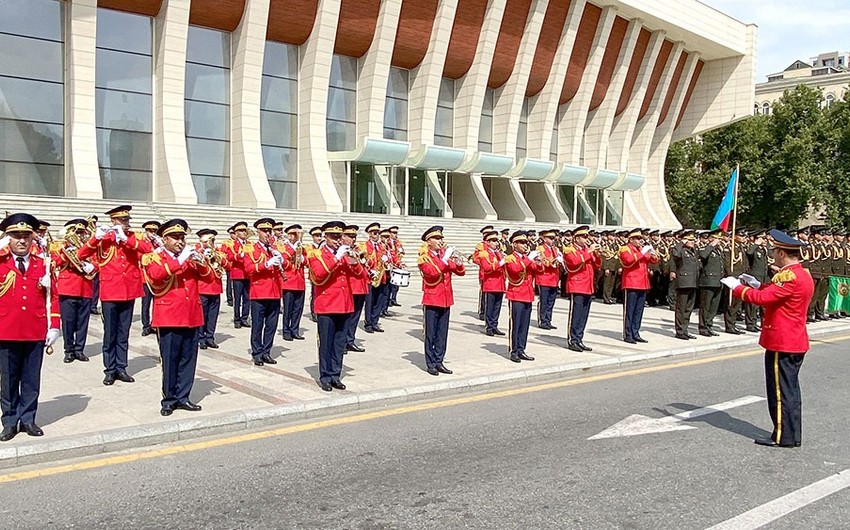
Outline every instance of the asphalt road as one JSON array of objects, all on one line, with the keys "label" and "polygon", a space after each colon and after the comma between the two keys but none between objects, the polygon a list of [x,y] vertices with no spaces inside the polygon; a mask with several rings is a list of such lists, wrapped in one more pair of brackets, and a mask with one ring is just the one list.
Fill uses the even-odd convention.
[{"label": "asphalt road", "polygon": [[[749,396],[765,396],[762,356],[755,355],[575,384],[329,426],[273,437],[0,484],[0,528],[177,528],[181,529],[222,528],[580,528],[657,529],[708,528],[850,467],[847,342],[815,345],[803,365],[804,439],[800,449],[774,449],[753,445],[752,437],[768,434],[769,418],[763,400],[684,422],[696,429],[593,440],[588,439],[634,413],[657,418]],[[850,528],[850,489],[844,489],[772,522],[767,528]]]}]

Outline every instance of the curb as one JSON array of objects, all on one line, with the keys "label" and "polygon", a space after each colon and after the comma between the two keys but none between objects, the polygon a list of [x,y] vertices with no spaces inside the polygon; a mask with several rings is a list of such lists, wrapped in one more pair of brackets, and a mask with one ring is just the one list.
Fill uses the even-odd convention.
[{"label": "curb", "polygon": [[[231,413],[116,429],[95,434],[70,436],[17,445],[0,446],[0,469],[5,469],[60,460],[72,457],[83,457],[160,444],[184,441],[206,436],[277,426],[286,423],[421,401],[431,399],[518,385],[559,380],[563,376],[600,368],[615,368],[662,358],[688,357],[714,350],[720,353],[736,348],[757,346],[758,337],[752,336],[717,344],[619,356],[591,361],[577,362],[492,375],[449,380],[410,388],[394,388],[250,410],[243,412]],[[811,338],[850,331],[850,326],[843,324],[810,331]]]}]

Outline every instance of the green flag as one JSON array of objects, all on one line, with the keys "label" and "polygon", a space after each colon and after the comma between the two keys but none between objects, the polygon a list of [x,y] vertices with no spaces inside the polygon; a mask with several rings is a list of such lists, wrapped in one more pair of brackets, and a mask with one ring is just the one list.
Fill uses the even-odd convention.
[{"label": "green flag", "polygon": [[839,311],[850,313],[850,278],[844,277],[830,277],[829,295],[827,312],[831,313]]}]

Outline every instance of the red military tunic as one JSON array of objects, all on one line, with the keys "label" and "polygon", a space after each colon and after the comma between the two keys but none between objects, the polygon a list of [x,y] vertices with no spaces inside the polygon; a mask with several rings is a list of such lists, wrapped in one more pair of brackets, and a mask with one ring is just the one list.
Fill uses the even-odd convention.
[{"label": "red military tunic", "polygon": [[809,272],[800,264],[793,264],[782,269],[775,275],[770,283],[764,282],[758,290],[741,285],[735,287],[732,294],[747,303],[758,305],[764,307],[764,315],[759,343],[766,350],[784,353],[805,354],[809,349],[809,341],[806,325],[808,307],[814,292],[814,282]]},{"label": "red military tunic", "polygon": [[354,312],[353,296],[349,280],[349,274],[362,274],[362,267],[360,263],[351,266],[344,260],[337,260],[334,253],[325,246],[314,252],[311,252],[308,261],[310,278],[315,288],[314,295],[314,311],[318,314],[345,314]]},{"label": "red military tunic", "polygon": [[[349,268],[346,273],[348,278],[350,287],[353,295],[364,295],[369,294],[370,280],[367,268],[361,266],[360,271],[356,272]],[[356,249],[358,253],[365,252],[365,246],[357,245]],[[311,253],[318,252],[314,250],[310,250]]]},{"label": "red military tunic", "polygon": [[[222,277],[226,271],[230,270],[232,265],[226,253],[220,250],[216,250],[221,268],[217,271],[211,269],[212,274],[203,276],[198,279],[198,287],[200,295],[217,296],[223,293]],[[208,248],[201,244],[197,244],[196,249],[199,253],[203,253]]]},{"label": "red military tunic", "polygon": [[479,269],[479,278],[481,281],[481,288],[482,292],[494,292],[505,293],[505,279],[504,266],[500,263],[504,256],[501,251],[494,251],[488,247],[477,251],[473,258]]},{"label": "red military tunic", "polygon": [[[305,272],[307,265],[306,252],[303,246],[295,247],[288,240],[283,242],[278,248],[284,258],[286,277],[282,284],[283,290],[298,291],[302,291],[306,290]],[[301,256],[300,263],[296,268],[296,256],[299,252]]]},{"label": "red military tunic", "polygon": [[91,298],[93,295],[93,279],[89,279],[72,264],[64,251],[60,249],[51,253],[52,262],[54,271],[58,271],[58,277],[54,285],[59,296],[81,298]]},{"label": "red military tunic", "polygon": [[0,341],[44,341],[48,330],[60,328],[60,319],[58,295],[55,289],[51,289],[51,305],[49,319],[47,313],[47,303],[46,290],[38,284],[47,271],[43,258],[30,252],[28,269],[25,274],[21,274],[17,267],[16,257],[7,246],[0,251]]},{"label": "red military tunic", "polygon": [[600,256],[591,252],[587,247],[580,247],[576,245],[571,245],[565,248],[564,256],[565,266],[568,272],[567,289],[569,293],[590,295],[594,293],[594,286],[595,272],[601,269],[602,261]]},{"label": "red military tunic", "polygon": [[203,326],[204,321],[199,289],[199,281],[214,274],[206,264],[199,264],[187,259],[182,265],[169,251],[162,249],[160,251],[147,254],[143,257],[143,267],[146,280],[154,296],[151,325],[155,328],[190,328]]},{"label": "red military tunic", "polygon": [[422,277],[422,288],[423,292],[422,305],[441,307],[450,307],[454,303],[451,279],[452,274],[464,277],[465,271],[463,264],[458,265],[450,259],[447,264],[442,261],[443,252],[429,251],[419,257],[418,264]]},{"label": "red military tunic", "polygon": [[231,280],[241,280],[248,279],[248,275],[246,273],[244,263],[244,257],[242,249],[243,243],[236,239],[223,240],[222,249],[226,254],[231,266],[229,271]]},{"label": "red military tunic", "polygon": [[539,245],[536,249],[540,256],[543,263],[542,270],[535,275],[535,282],[538,286],[553,287],[558,287],[560,279],[560,273],[558,263],[556,259],[558,255],[558,250],[553,246],[544,245]]},{"label": "red military tunic", "polygon": [[133,300],[143,296],[142,279],[140,267],[142,255],[153,251],[153,246],[148,240],[137,238],[135,234],[131,232],[127,233],[127,240],[121,244],[117,243],[114,232],[109,232],[103,239],[97,240],[93,235],[89,240],[78,252],[79,260],[88,260],[100,269],[100,300],[110,302],[119,302]]},{"label": "red military tunic", "polygon": [[[367,266],[372,270],[382,270],[380,283],[383,284],[387,283],[389,274],[387,274],[386,270],[389,266],[389,261],[393,261],[391,259],[387,262],[383,262],[382,258],[385,254],[389,258],[390,254],[385,246],[379,242],[375,243],[370,240],[366,240]],[[379,265],[382,261],[383,263]]]},{"label": "red military tunic", "polygon": [[629,244],[620,248],[619,253],[619,259],[622,266],[622,288],[629,290],[648,290],[650,287],[648,271],[648,264],[658,262],[658,258],[650,253],[642,254],[641,249]]},{"label": "red military tunic", "polygon": [[533,302],[535,296],[534,291],[533,282],[534,276],[543,270],[542,264],[538,264],[531,260],[525,255],[515,252],[505,257],[505,266],[504,268],[507,281],[507,287],[506,296],[509,301]]},{"label": "red military tunic", "polygon": [[[266,263],[273,255],[262,243],[247,243],[241,246],[244,257],[242,261],[244,269],[250,281],[250,299],[258,300],[280,299],[282,291],[282,277],[279,267],[267,268]],[[281,266],[286,267],[285,259]]]}]

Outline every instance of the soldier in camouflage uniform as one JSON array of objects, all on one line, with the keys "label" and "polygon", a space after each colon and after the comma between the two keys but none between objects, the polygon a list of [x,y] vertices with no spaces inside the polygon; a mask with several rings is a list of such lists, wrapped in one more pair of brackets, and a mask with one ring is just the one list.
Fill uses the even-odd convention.
[{"label": "soldier in camouflage uniform", "polygon": [[614,293],[618,272],[621,266],[618,257],[618,250],[620,246],[613,231],[609,231],[606,235],[601,247],[603,262],[602,266],[603,282],[603,303],[610,305],[616,303],[615,293]]},{"label": "soldier in camouflage uniform", "polygon": [[[727,272],[736,278],[747,271],[746,247],[747,235],[747,231],[739,228],[724,252],[724,261],[727,267]],[[728,302],[724,316],[725,326],[726,333],[737,335],[744,334],[737,326],[736,322],[741,311],[743,302],[740,298],[732,297],[728,288],[723,288],[723,295],[727,298]],[[732,250],[734,247],[734,257]]]},{"label": "soldier in camouflage uniform", "polygon": [[[752,235],[753,240],[748,246],[746,251],[747,273],[755,278],[762,283],[767,282],[769,278],[768,269],[768,259],[769,255],[766,245],[766,232],[763,230],[756,230]],[[756,332],[760,332],[759,318],[760,308],[756,304],[744,304],[746,324],[746,331]]]},{"label": "soldier in camouflage uniform", "polygon": [[716,230],[710,233],[710,238],[703,248],[698,252],[701,262],[701,272],[699,282],[700,299],[699,324],[699,334],[705,336],[719,336],[712,328],[714,318],[718,311],[722,294],[722,285],[720,280],[726,276],[725,271],[723,252],[721,247],[723,230]]}]

